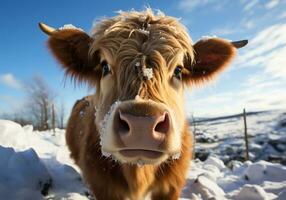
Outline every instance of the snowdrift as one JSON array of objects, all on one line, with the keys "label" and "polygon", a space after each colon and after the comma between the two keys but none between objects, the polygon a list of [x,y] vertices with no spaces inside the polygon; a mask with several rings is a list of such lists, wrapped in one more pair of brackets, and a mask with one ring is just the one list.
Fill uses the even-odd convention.
[{"label": "snowdrift", "polygon": [[[91,199],[88,189],[81,178],[80,173],[78,169],[69,157],[69,153],[64,140],[64,130],[57,129],[55,133],[51,131],[40,132],[34,131],[32,126],[26,126],[22,127],[18,124],[11,121],[4,120],[0,120],[0,195],[2,199],[67,199],[72,200]],[[260,161],[253,163],[249,161],[244,163],[235,160],[231,161],[231,169],[225,166],[224,162],[220,158],[215,155],[210,155],[206,161],[202,162],[198,160],[193,161],[189,170],[187,183],[181,195],[181,199],[234,199],[238,200],[247,199],[252,200],[281,199],[286,199],[286,167],[280,164],[275,164],[264,161]]]}]

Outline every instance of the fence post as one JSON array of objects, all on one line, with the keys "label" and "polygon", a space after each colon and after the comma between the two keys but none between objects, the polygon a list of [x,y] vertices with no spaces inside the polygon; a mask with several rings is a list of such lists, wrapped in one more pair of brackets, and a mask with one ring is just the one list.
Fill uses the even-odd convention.
[{"label": "fence post", "polygon": [[193,130],[193,134],[196,135],[196,123],[193,113],[192,116],[192,120]]},{"label": "fence post", "polygon": [[54,102],[52,105],[52,126],[53,132],[55,135],[55,113]]},{"label": "fence post", "polygon": [[245,156],[245,160],[249,160],[249,149],[248,142],[247,127],[246,114],[245,107],[243,110],[244,127],[244,131],[245,145],[246,149]]}]

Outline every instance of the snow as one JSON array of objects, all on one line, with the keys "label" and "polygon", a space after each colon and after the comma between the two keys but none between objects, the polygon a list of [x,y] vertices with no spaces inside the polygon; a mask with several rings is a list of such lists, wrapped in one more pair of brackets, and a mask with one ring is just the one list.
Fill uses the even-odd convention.
[{"label": "snow", "polygon": [[[243,160],[245,155],[244,128],[242,117],[234,116],[233,117],[204,121],[195,120],[195,130],[193,129],[197,143],[195,147],[196,156],[203,160],[209,155],[212,154],[218,155],[223,162],[227,164],[233,160]],[[286,122],[286,115],[284,111],[269,111],[267,112],[260,112],[251,114],[247,116],[248,133],[250,154],[251,160],[255,161],[264,160],[272,162],[278,162],[286,164],[286,155],[284,149],[286,149],[286,129],[284,123],[284,119]]]},{"label": "snow", "polygon": [[[15,199],[24,193],[24,197],[27,198],[33,193],[37,198],[41,198],[41,194],[45,193],[44,189],[44,185],[50,185],[52,179],[46,168],[37,155],[33,149],[29,149],[25,151],[16,153],[13,148],[7,148],[0,146],[0,154],[1,160],[0,169],[1,167],[0,176],[0,194],[9,194],[5,199]],[[11,192],[16,189],[22,192],[19,194]],[[20,169],[19,166],[27,166]],[[9,175],[13,174],[13,176]]]},{"label": "snow", "polygon": [[145,68],[147,67],[143,68],[143,76],[147,78],[149,80],[153,78],[153,69],[151,68]]},{"label": "snow", "polygon": [[141,33],[142,33],[146,35],[149,35],[150,33],[150,31],[143,29],[139,28],[141,29],[136,29]]},{"label": "snow", "polygon": [[87,199],[84,195],[87,190],[81,179],[78,168],[69,157],[69,152],[65,143],[65,139],[64,130],[56,129],[55,135],[52,131],[43,131],[45,132],[34,131],[31,125],[22,127],[18,124],[7,120],[0,120],[0,193],[1,199],[43,199],[43,194],[46,194],[45,198],[52,198],[54,195],[58,199],[70,199],[71,193],[76,193],[76,196],[81,195]]},{"label": "snow", "polygon": [[216,167],[221,170],[222,169],[226,168],[224,164],[220,159],[214,157],[210,157],[206,160],[205,164],[208,165],[212,165]]},{"label": "snow", "polygon": [[279,182],[286,181],[286,170],[285,172],[286,167],[282,168],[281,167],[279,164],[274,164],[264,161],[260,161],[256,163],[251,164],[253,165],[248,166],[245,172],[245,177],[246,175],[250,183],[256,183],[260,184],[264,182],[262,181],[270,181]]},{"label": "snow", "polygon": [[[56,129],[55,134],[51,131],[34,131],[31,125],[23,127],[16,123],[6,120],[0,120],[0,193],[1,199],[57,199],[80,200],[92,199],[88,189],[81,178],[79,169],[69,157],[69,153],[65,141],[65,130]],[[197,131],[202,131],[202,129],[217,136],[213,141],[210,148],[212,152],[205,161],[196,159],[191,162],[187,177],[187,181],[180,198],[182,200],[192,200],[213,199],[256,200],[286,199],[286,167],[278,163],[273,163],[263,160],[251,161],[243,162],[236,160],[227,161],[223,159],[225,155],[219,153],[224,152],[226,144],[235,154],[234,144],[243,145],[236,136],[240,134],[236,128],[239,123],[235,120],[226,119],[214,122],[207,122],[208,129],[204,125],[197,126]],[[265,142],[270,142],[274,146],[271,151],[280,145],[284,149],[285,126],[276,126],[286,115],[277,113],[267,113],[263,115],[254,115],[249,118],[249,126],[252,135],[251,140],[260,142],[252,144],[254,159],[260,150],[269,155],[267,151]],[[229,137],[229,133],[232,137],[232,141],[230,144],[225,138]],[[202,148],[207,148],[198,142],[196,145]],[[222,149],[219,152],[216,148]],[[259,120],[260,126],[257,126]],[[260,145],[263,140],[264,144]],[[251,126],[255,124],[255,128]],[[224,144],[217,144],[219,142]]]},{"label": "snow", "polygon": [[136,62],[135,65],[136,67],[140,67],[140,62]]},{"label": "snow", "polygon": [[175,154],[171,157],[173,160],[179,159],[181,155],[181,153],[177,153]]},{"label": "snow", "polygon": [[65,24],[65,25],[57,29],[60,30],[64,30],[73,29],[81,31],[85,31],[84,30],[75,26],[71,24]]},{"label": "snow", "polygon": [[246,184],[241,190],[235,198],[237,200],[246,200],[244,199],[253,200],[263,200],[274,199],[278,196],[271,194],[267,194],[263,189],[263,188],[257,185],[252,185]]},{"label": "snow", "polygon": [[204,41],[215,38],[219,38],[215,35],[210,36],[206,35],[207,36],[202,36],[200,40]]},{"label": "snow", "polygon": [[114,111],[118,106],[121,102],[119,101],[115,101],[111,106],[109,110],[102,121],[100,125],[100,132],[99,130],[101,137],[101,145],[102,145],[104,138],[105,133],[106,135],[107,124],[108,126],[108,121],[112,120],[110,119],[112,114]]},{"label": "snow", "polygon": [[[264,161],[260,161],[256,163],[247,162],[243,163],[238,161],[235,169],[230,169],[224,166],[221,160],[216,157],[210,156],[204,163],[196,159],[191,165],[188,177],[188,182],[183,192],[182,196],[185,198],[191,198],[192,194],[191,193],[195,194],[197,199],[207,199],[211,198],[220,199],[259,199],[274,199],[280,196],[285,189],[286,191],[286,167],[279,164],[274,164]],[[264,173],[261,176],[261,168],[263,168]],[[244,178],[247,173],[250,178]]]}]

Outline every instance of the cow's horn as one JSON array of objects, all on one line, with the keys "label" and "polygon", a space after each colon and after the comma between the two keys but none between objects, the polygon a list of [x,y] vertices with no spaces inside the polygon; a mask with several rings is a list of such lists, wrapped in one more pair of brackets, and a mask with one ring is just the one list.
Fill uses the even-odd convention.
[{"label": "cow's horn", "polygon": [[39,24],[40,29],[45,33],[48,35],[52,35],[55,30],[56,32],[56,29],[45,24],[41,22]]},{"label": "cow's horn", "polygon": [[233,46],[237,48],[237,49],[240,48],[241,48],[247,45],[248,44],[248,40],[241,40],[239,41],[235,41],[231,42]]}]

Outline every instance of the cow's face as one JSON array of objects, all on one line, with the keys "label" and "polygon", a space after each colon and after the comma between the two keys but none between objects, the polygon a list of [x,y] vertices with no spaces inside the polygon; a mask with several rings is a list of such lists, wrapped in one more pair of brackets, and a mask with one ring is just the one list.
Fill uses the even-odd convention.
[{"label": "cow's face", "polygon": [[183,90],[185,86],[210,80],[227,65],[234,56],[236,47],[242,43],[233,43],[220,39],[203,39],[193,45],[183,26],[174,18],[162,16],[154,16],[151,12],[141,13],[133,12],[131,13],[123,13],[116,17],[104,20],[95,27],[92,38],[80,30],[68,29],[53,31],[49,40],[49,46],[56,57],[63,65],[69,74],[80,80],[85,80],[96,87],[95,101],[96,105],[96,118],[95,122],[99,132],[102,153],[106,156],[110,156],[122,162],[141,164],[158,164],[168,159],[180,158],[182,139],[182,133],[185,126],[185,118],[183,110]]}]

